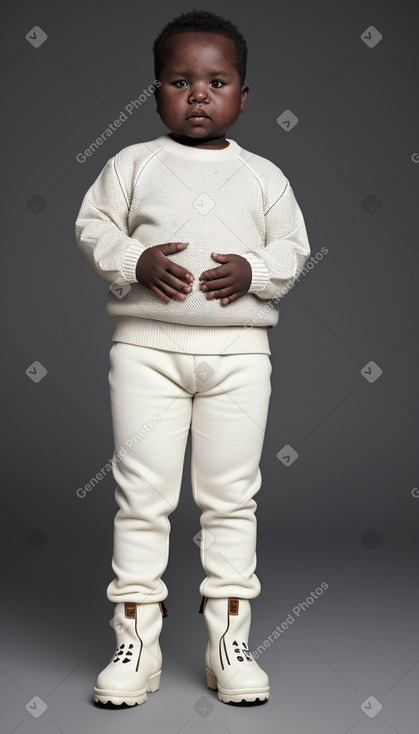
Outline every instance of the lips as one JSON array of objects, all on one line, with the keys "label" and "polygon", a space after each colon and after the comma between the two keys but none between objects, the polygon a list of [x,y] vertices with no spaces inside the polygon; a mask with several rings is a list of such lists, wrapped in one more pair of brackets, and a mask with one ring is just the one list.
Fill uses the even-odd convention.
[{"label": "lips", "polygon": [[190,119],[191,117],[196,118],[204,117],[208,119],[209,119],[208,115],[202,110],[195,110],[189,115],[187,119]]}]

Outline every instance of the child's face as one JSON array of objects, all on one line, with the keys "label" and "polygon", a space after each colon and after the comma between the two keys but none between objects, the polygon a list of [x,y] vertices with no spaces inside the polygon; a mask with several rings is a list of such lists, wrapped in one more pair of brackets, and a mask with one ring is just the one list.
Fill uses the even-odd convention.
[{"label": "child's face", "polygon": [[[241,86],[239,74],[235,65],[235,48],[232,40],[219,34],[199,32],[184,32],[171,37],[167,43],[167,61],[159,77],[161,84],[156,91],[157,110],[164,124],[175,134],[189,140],[191,144],[210,138],[224,141],[227,129],[232,126],[243,109],[248,93],[247,85]],[[207,117],[195,118],[190,115],[197,109],[203,111]]]}]

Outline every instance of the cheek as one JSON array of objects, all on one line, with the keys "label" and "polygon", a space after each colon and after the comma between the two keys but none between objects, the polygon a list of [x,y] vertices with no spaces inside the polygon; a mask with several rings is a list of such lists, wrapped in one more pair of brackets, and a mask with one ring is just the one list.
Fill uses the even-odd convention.
[{"label": "cheek", "polygon": [[227,116],[232,117],[230,116],[235,116],[238,111],[239,111],[240,107],[235,101],[230,101],[229,103],[225,105],[224,109]]},{"label": "cheek", "polygon": [[174,94],[172,95],[169,94],[165,96],[165,97],[163,105],[165,110],[172,110],[172,111],[177,109],[181,106],[181,102],[178,96]]},{"label": "cheek", "polygon": [[176,95],[172,89],[165,89],[163,93],[160,94],[160,96],[159,101],[162,106],[165,106],[173,104],[175,100],[176,96]]}]

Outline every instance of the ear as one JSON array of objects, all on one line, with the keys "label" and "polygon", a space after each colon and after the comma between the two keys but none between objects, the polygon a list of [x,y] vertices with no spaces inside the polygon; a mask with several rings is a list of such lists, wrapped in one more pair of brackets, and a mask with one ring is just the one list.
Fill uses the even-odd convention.
[{"label": "ear", "polygon": [[241,99],[240,104],[240,112],[244,112],[243,111],[248,95],[249,91],[249,87],[245,84],[241,86],[240,95]]}]

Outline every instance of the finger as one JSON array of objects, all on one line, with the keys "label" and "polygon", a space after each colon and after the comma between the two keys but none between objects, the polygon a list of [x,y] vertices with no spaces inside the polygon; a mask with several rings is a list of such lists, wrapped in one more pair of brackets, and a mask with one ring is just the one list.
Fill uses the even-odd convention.
[{"label": "finger", "polygon": [[150,290],[154,293],[162,300],[166,303],[170,301],[171,300],[170,297],[166,296],[160,289],[153,285],[154,286],[151,286]]},{"label": "finger", "polygon": [[182,291],[182,285],[178,288],[172,286],[166,282],[162,279],[160,279],[155,286],[159,292],[164,294],[170,300],[171,297],[179,299],[179,296],[182,296],[181,301],[186,297],[186,293]]},{"label": "finger", "polygon": [[167,243],[163,243],[159,245],[157,245],[165,255],[167,252],[168,254],[172,254],[179,250],[183,249],[189,244],[185,242],[169,242]]},{"label": "finger", "polygon": [[189,292],[192,287],[191,282],[186,282],[179,279],[172,275],[166,271],[161,277],[160,282],[164,284],[170,289],[178,292],[181,291],[185,291]]},{"label": "finger", "polygon": [[199,279],[201,281],[205,281],[205,284],[208,284],[208,281],[215,280],[219,280],[220,278],[231,277],[231,271],[226,269],[224,266],[219,266],[218,268],[210,270],[204,271],[201,275]]},{"label": "finger", "polygon": [[233,294],[230,296],[220,299],[220,305],[225,306],[241,297],[241,296],[245,295],[245,292],[240,292]]},{"label": "finger", "polygon": [[229,297],[235,293],[234,285],[230,287],[217,290],[210,290],[205,293],[208,300],[215,299],[220,299],[224,297]]},{"label": "finger", "polygon": [[192,281],[194,278],[193,274],[185,268],[169,260],[169,263],[166,268],[166,272],[170,273],[180,279],[185,279],[188,281]]},{"label": "finger", "polygon": [[230,276],[226,276],[226,277],[215,280],[210,280],[200,283],[200,289],[203,285],[203,292],[208,292],[212,290],[218,290],[225,289],[233,287]]},{"label": "finger", "polygon": [[223,253],[216,253],[214,252],[210,254],[213,258],[214,259],[218,260],[218,258],[219,258],[224,262],[231,257],[231,254]]}]

